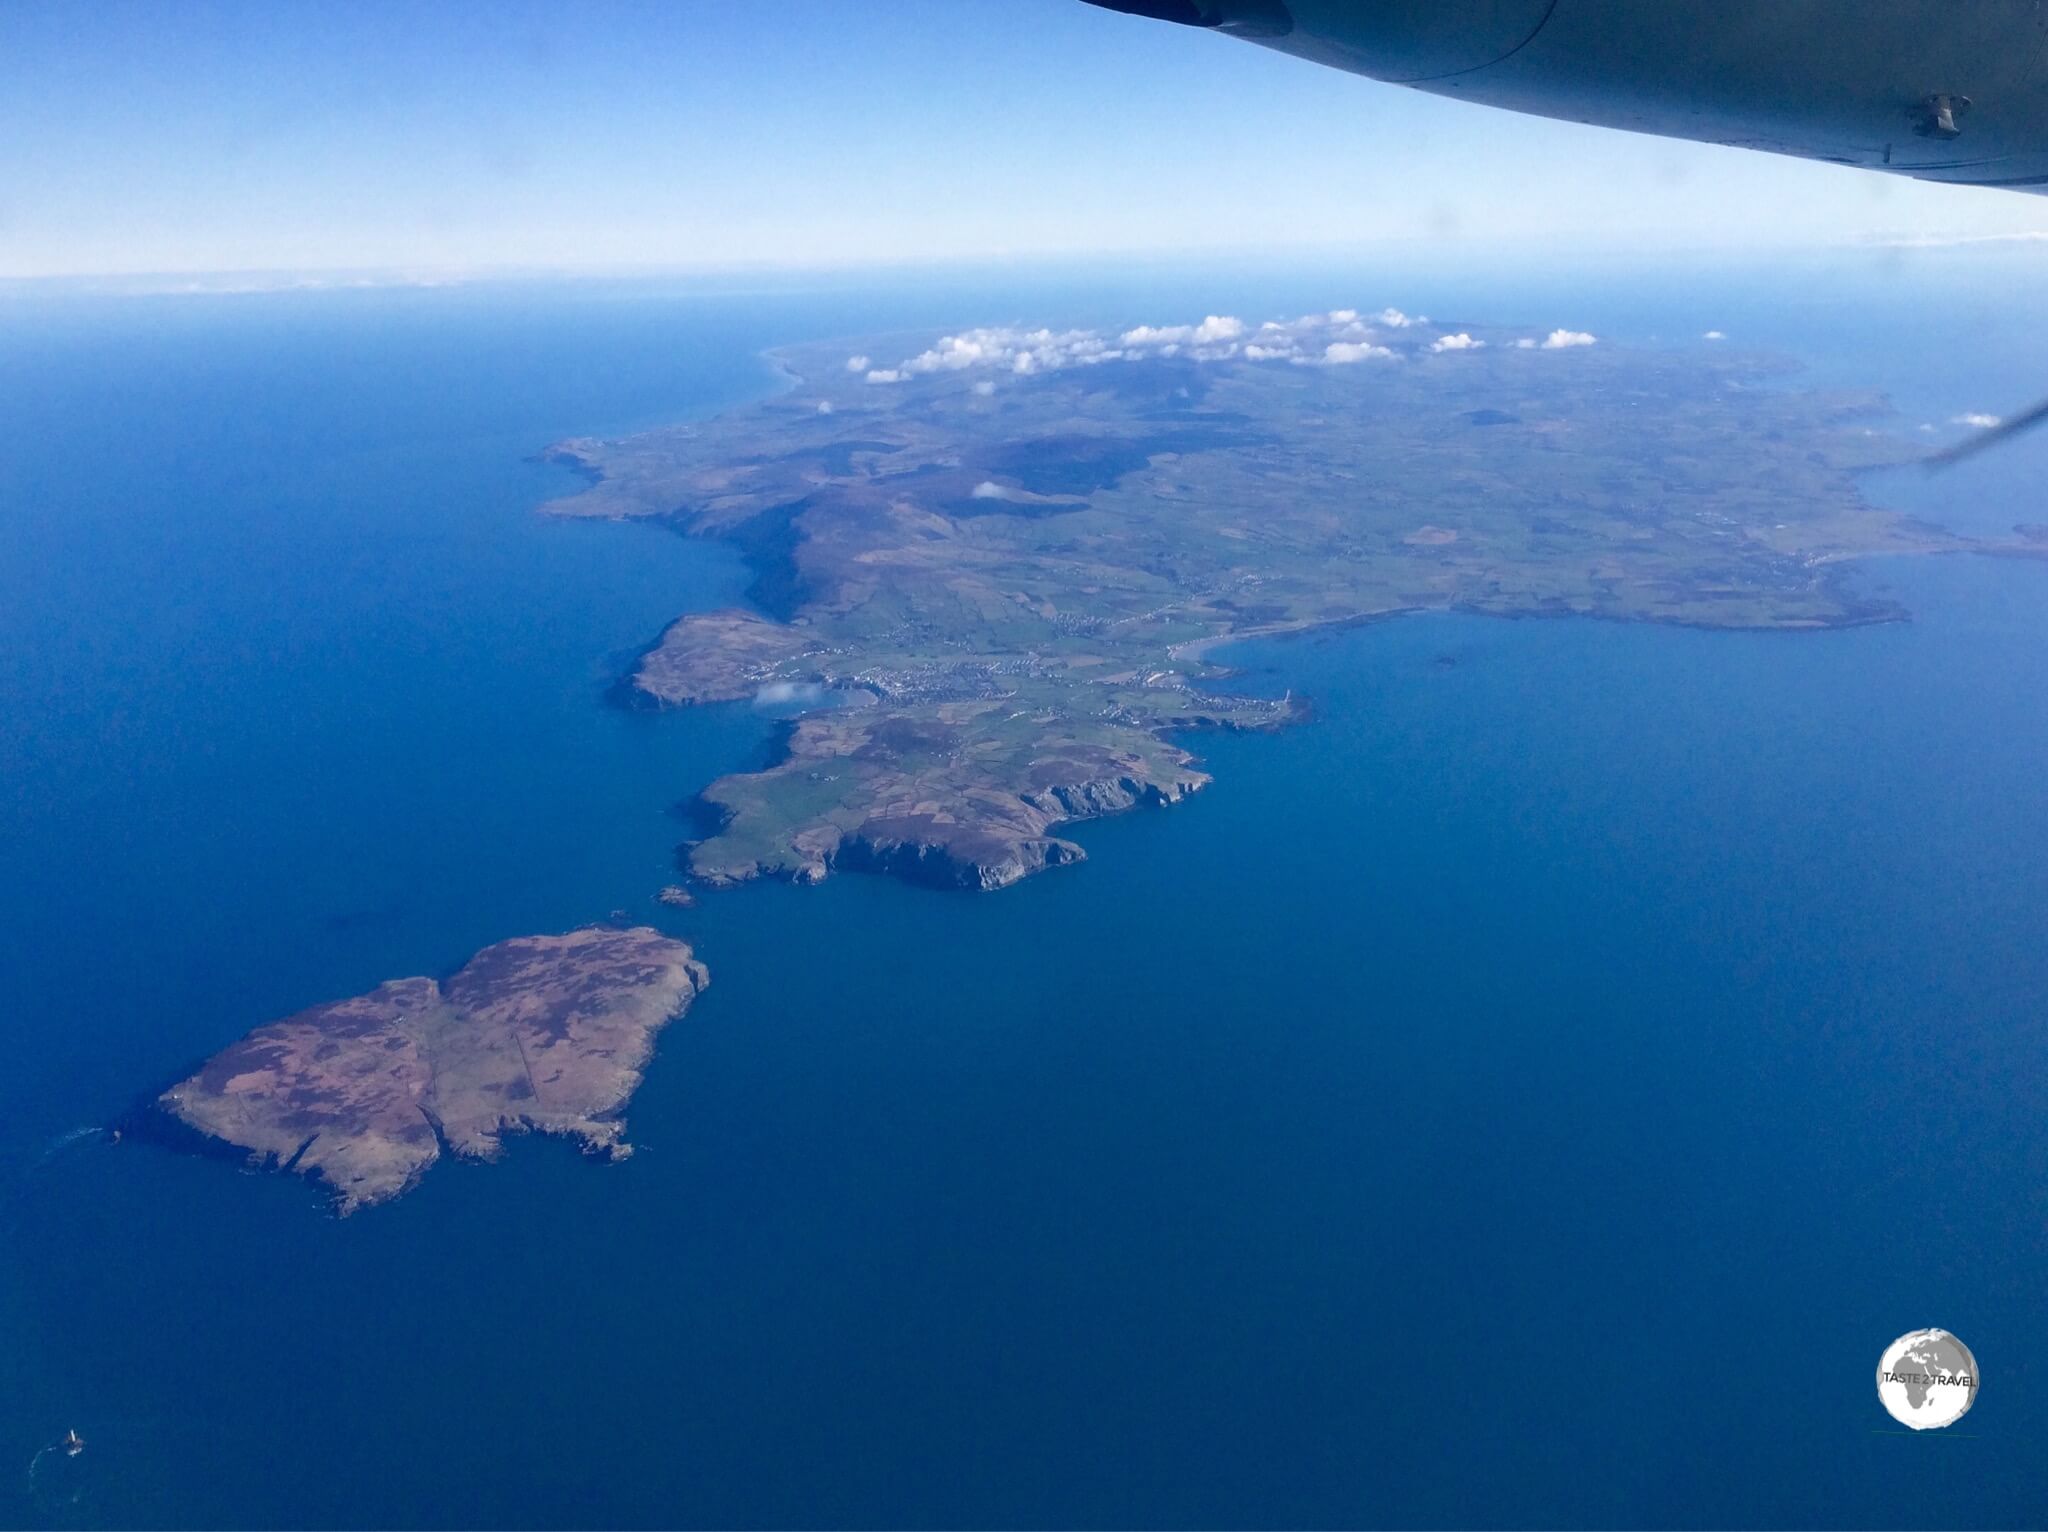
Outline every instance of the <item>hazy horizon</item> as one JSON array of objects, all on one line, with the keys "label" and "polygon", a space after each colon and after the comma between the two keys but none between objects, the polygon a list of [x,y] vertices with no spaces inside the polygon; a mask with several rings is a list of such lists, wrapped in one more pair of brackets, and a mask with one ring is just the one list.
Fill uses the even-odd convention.
[{"label": "hazy horizon", "polygon": [[1932,243],[2048,234],[2048,199],[1940,186],[1764,155],[1524,118],[1359,79],[1226,39],[1110,14],[1072,0],[908,0],[879,14],[810,0],[663,8],[633,3],[434,7],[147,3],[89,10],[32,0],[9,10],[9,49],[0,62],[0,137],[13,147],[0,182],[0,280],[214,273],[717,273],[1062,259],[1328,254],[1352,248],[1672,250]]}]

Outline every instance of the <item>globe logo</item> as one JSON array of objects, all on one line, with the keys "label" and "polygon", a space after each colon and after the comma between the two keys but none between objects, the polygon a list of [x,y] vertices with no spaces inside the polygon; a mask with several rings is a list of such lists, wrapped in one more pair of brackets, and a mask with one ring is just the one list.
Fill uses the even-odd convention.
[{"label": "globe logo", "polygon": [[1950,1426],[1970,1409],[1978,1389],[1978,1370],[1972,1353],[1956,1336],[1942,1329],[1922,1329],[1902,1336],[1884,1350],[1877,1369],[1877,1388],[1881,1404],[1896,1421],[1917,1431]]}]

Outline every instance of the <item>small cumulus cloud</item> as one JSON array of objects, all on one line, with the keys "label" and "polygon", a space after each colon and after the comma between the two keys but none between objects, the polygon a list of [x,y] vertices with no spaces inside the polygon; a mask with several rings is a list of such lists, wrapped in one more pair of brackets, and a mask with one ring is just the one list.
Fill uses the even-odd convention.
[{"label": "small cumulus cloud", "polygon": [[1321,360],[1325,365],[1346,365],[1374,359],[1393,360],[1396,354],[1389,348],[1364,342],[1332,342],[1325,347]]},{"label": "small cumulus cloud", "polygon": [[817,405],[817,413],[824,415],[831,415],[834,411],[834,407],[831,401],[827,400],[820,400]]},{"label": "small cumulus cloud", "polygon": [[989,480],[983,480],[974,486],[971,492],[971,498],[982,500],[991,500],[1008,498],[1002,487]]},{"label": "small cumulus cloud", "polygon": [[779,681],[765,684],[757,689],[754,699],[754,707],[765,709],[798,708],[807,709],[834,700],[830,689],[820,683]]},{"label": "small cumulus cloud", "polygon": [[1555,350],[1590,346],[1595,344],[1597,338],[1590,333],[1573,331],[1560,328],[1552,331],[1542,342],[1542,349]]},{"label": "small cumulus cloud", "polygon": [[[1362,321],[1358,309],[1340,308],[1283,320],[1268,320],[1252,326],[1236,316],[1211,314],[1194,323],[1142,324],[1116,332],[988,327],[943,336],[932,346],[889,367],[867,369],[865,375],[871,383],[896,383],[923,375],[970,371],[984,374],[972,384],[974,393],[985,398],[996,391],[995,376],[1027,378],[1069,368],[1173,358],[1199,363],[1232,361],[1341,365],[1374,360],[1399,360],[1402,353],[1385,341],[1387,330],[1406,330],[1429,321],[1391,308]],[[1430,347],[1439,352],[1479,349],[1488,343],[1462,332],[1437,338]],[[1558,340],[1557,345],[1591,343],[1590,335],[1582,340]]]},{"label": "small cumulus cloud", "polygon": [[847,371],[855,373],[863,372],[870,367],[871,359],[865,355],[854,355],[847,359],[845,365]]},{"label": "small cumulus cloud", "polygon": [[1711,329],[1703,333],[1702,338],[1707,341],[1720,341],[1726,339],[1725,333],[1717,329]]},{"label": "small cumulus cloud", "polygon": [[1197,348],[1198,359],[1216,359],[1212,356],[1198,354],[1227,346],[1243,335],[1245,328],[1243,321],[1231,316],[1209,315],[1196,325],[1157,326],[1141,325],[1122,333],[1118,340],[1125,349],[1156,349],[1165,355],[1175,355],[1183,347]]},{"label": "small cumulus cloud", "polygon": [[1967,412],[1953,417],[1950,423],[1954,425],[1982,429],[1990,429],[1999,426],[2002,422],[2000,416],[1979,412]]},{"label": "small cumulus cloud", "polygon": [[942,337],[936,345],[899,365],[905,374],[923,374],[983,368],[1005,370],[1024,375],[1040,371],[1113,360],[1118,356],[1095,331],[987,327]]}]

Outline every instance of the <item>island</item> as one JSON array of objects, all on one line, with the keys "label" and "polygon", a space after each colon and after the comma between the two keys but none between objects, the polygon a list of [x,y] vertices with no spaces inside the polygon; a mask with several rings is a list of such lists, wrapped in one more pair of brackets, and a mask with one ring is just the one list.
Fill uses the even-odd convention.
[{"label": "island", "polygon": [[[1565,328],[1504,328],[1344,310],[1254,323],[1227,316],[1116,331],[1001,328],[790,347],[772,353],[787,388],[715,419],[613,440],[564,440],[545,455],[582,473],[588,486],[545,507],[556,516],[648,519],[738,546],[754,571],[745,607],[678,617],[624,678],[621,695],[642,706],[691,706],[753,698],[790,716],[777,762],[711,782],[696,801],[704,833],[680,853],[690,881],[711,888],[765,875],[812,882],[837,869],[876,869],[943,886],[988,890],[1083,857],[1061,826],[1141,804],[1177,804],[1209,781],[1188,747],[1191,730],[1279,728],[1304,716],[1300,701],[1238,692],[1216,651],[1228,642],[1426,610],[1650,621],[1729,629],[1821,629],[1903,616],[1842,578],[1851,558],[1992,547],[1871,504],[1858,476],[1913,456],[1877,393],[1799,390],[1788,362],[1705,343],[1635,349]],[[2043,548],[2019,536],[1996,551]]]},{"label": "island", "polygon": [[683,1013],[709,980],[686,943],[639,926],[522,937],[487,946],[445,981],[419,977],[390,980],[364,995],[324,1004],[257,1028],[159,1096],[153,1109],[217,1146],[243,1152],[253,1164],[311,1177],[327,1187],[343,1215],[400,1196],[446,1152],[477,1161],[495,1159],[509,1133],[540,1132],[575,1139],[587,1152],[616,1160],[630,1153],[617,1112],[637,1087],[659,1029]]},{"label": "island", "polygon": [[[679,848],[684,878],[652,896],[677,913],[707,890],[768,876],[812,883],[842,869],[880,871],[952,889],[993,890],[1084,857],[1062,826],[1141,805],[1178,804],[1210,782],[1190,747],[1199,730],[1272,730],[1306,718],[1303,700],[1238,689],[1225,645],[1428,610],[1803,631],[1893,620],[1906,614],[1844,578],[1849,561],[1876,555],[1981,552],[2048,557],[2048,530],[2026,522],[2005,540],[1971,539],[1870,503],[1859,476],[1915,457],[1876,393],[1800,390],[1790,363],[1717,345],[1619,347],[1580,330],[1436,323],[1390,310],[1098,330],[996,328],[780,349],[781,393],[705,422],[548,448],[587,485],[544,508],[554,516],[648,520],[738,547],[754,575],[740,607],[680,615],[641,655],[614,694],[635,707],[757,704],[781,720],[775,759],[706,784],[693,802],[704,833]],[[659,1029],[688,1006],[708,977],[688,945],[620,924],[497,943],[444,981],[412,977],[257,1028],[152,1102],[153,1121],[329,1187],[343,1213],[399,1196],[445,1153],[489,1160],[514,1132],[558,1133],[610,1158],[627,1153],[618,1113],[637,1086]]]}]

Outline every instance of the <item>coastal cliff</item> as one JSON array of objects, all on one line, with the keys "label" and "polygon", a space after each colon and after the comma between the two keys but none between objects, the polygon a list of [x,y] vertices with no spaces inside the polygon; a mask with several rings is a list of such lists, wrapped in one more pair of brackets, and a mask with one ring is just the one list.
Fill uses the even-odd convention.
[{"label": "coastal cliff", "polygon": [[637,1087],[659,1028],[682,1014],[709,981],[687,945],[643,927],[516,938],[485,948],[446,981],[420,977],[388,981],[366,994],[317,1006],[252,1031],[157,1098],[158,1110],[209,1140],[246,1152],[252,1164],[306,1176],[326,1186],[343,1214],[398,1197],[446,1153],[481,1161],[498,1157],[506,1136],[533,1131],[572,1138],[588,1153],[616,1159],[630,1154],[617,1113]]}]

